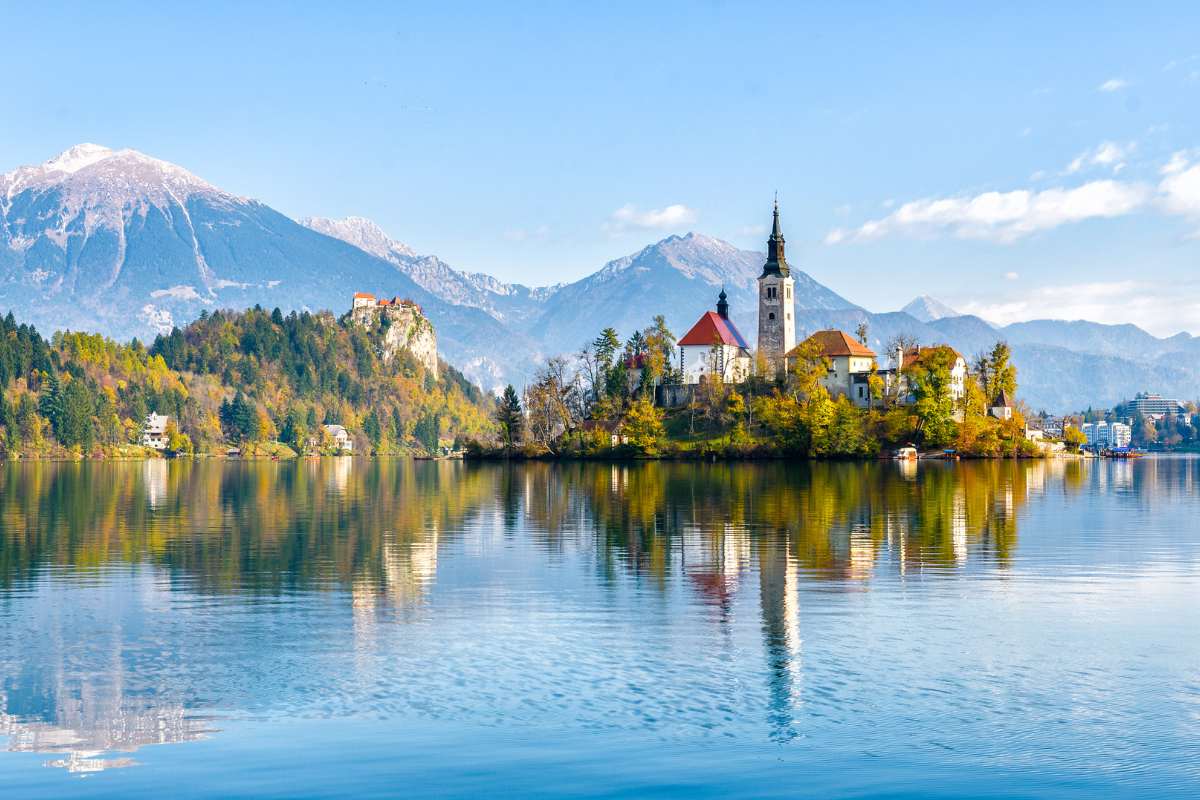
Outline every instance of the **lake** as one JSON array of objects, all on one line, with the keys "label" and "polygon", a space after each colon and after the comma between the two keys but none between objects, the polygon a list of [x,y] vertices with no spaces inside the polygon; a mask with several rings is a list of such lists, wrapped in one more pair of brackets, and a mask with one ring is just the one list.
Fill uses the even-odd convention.
[{"label": "lake", "polygon": [[474,464],[341,459],[293,462],[0,463],[0,792],[5,798],[447,796],[1197,797],[1200,788],[1200,459],[1161,457],[1141,460],[842,464]]}]

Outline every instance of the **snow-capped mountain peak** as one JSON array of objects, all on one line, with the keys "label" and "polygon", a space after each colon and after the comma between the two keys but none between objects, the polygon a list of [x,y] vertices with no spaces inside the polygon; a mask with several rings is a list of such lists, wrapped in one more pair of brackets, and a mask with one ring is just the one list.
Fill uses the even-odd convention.
[{"label": "snow-capped mountain peak", "polygon": [[232,200],[239,199],[217,188],[183,168],[132,149],[117,150],[91,143],[83,143],[72,147],[39,165],[23,166],[0,176],[0,204],[7,205],[16,195],[28,190],[39,191],[60,190],[74,205],[81,206],[92,204],[111,206],[114,200],[135,206],[146,200],[159,206],[170,197],[178,199],[196,193],[204,193]]},{"label": "snow-capped mountain peak", "polygon": [[413,258],[417,256],[416,252],[406,245],[388,236],[376,222],[360,216],[350,216],[343,219],[334,219],[318,217],[307,217],[300,220],[301,224],[325,235],[344,241],[380,258],[389,259],[394,256]]},{"label": "snow-capped mountain peak", "polygon": [[82,143],[72,147],[41,165],[46,172],[58,172],[73,173],[112,155],[115,151],[104,146],[91,143]]},{"label": "snow-capped mountain peak", "polygon": [[914,299],[900,310],[919,320],[926,323],[945,318],[961,316],[961,313],[939,300],[928,295],[922,295]]}]

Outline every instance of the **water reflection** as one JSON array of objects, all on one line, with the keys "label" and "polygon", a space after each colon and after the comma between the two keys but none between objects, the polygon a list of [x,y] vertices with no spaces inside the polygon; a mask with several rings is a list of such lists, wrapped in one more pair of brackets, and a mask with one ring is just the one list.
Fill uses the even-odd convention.
[{"label": "water reflection", "polygon": [[[129,754],[148,744],[184,742],[215,734],[214,714],[313,703],[311,696],[370,698],[387,673],[380,660],[396,655],[393,631],[410,624],[413,637],[456,606],[433,603],[443,581],[449,590],[530,580],[538,592],[563,591],[545,572],[591,583],[615,599],[633,585],[641,598],[662,597],[664,631],[696,607],[731,662],[735,657],[737,615],[755,614],[761,638],[765,731],[776,742],[795,739],[805,698],[802,603],[810,592],[862,593],[897,582],[1015,568],[1022,517],[1029,502],[1091,491],[1114,492],[1131,503],[1152,504],[1193,489],[1199,461],[1176,460],[1109,463],[1070,461],[939,464],[575,464],[481,465],[340,458],[289,463],[9,464],[0,469],[0,729],[9,750],[50,754],[50,765],[81,772],[133,765]],[[329,653],[351,653],[353,675],[339,676]],[[248,651],[274,660],[228,663]]]}]

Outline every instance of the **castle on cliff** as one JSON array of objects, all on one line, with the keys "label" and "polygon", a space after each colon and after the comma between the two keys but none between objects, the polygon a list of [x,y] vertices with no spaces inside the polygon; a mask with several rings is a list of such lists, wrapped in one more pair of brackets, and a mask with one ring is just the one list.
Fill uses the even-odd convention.
[{"label": "castle on cliff", "polygon": [[382,322],[384,327],[383,335],[382,356],[386,363],[401,351],[407,352],[428,372],[436,377],[438,372],[436,334],[433,326],[418,304],[411,300],[398,298],[377,298],[371,293],[358,292],[353,295],[350,318],[355,323],[371,329]]}]

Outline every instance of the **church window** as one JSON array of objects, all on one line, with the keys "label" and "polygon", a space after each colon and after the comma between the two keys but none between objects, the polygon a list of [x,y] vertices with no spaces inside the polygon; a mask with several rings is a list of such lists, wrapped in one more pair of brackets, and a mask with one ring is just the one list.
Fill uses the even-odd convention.
[{"label": "church window", "polygon": [[769,321],[770,320],[774,320],[775,316],[774,312],[770,312],[768,316]]}]

